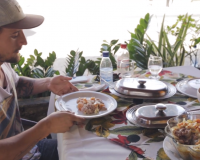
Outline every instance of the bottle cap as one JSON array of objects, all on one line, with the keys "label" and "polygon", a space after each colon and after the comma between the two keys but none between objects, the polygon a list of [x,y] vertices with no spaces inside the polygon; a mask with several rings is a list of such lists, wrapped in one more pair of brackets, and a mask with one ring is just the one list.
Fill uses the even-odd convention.
[{"label": "bottle cap", "polygon": [[121,44],[121,46],[120,44],[121,48],[126,49],[127,48],[127,44]]},{"label": "bottle cap", "polygon": [[109,51],[103,51],[103,57],[109,57]]}]

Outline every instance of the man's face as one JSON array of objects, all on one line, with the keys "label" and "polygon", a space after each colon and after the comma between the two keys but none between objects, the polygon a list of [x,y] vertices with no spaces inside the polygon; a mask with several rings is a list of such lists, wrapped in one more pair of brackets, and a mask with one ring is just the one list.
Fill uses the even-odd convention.
[{"label": "man's face", "polygon": [[26,39],[22,30],[20,29],[12,29],[2,28],[2,31],[0,33],[0,64],[4,63],[2,62],[7,62],[14,63],[18,62],[20,59],[19,51],[22,47],[22,45],[26,45],[27,43]]}]

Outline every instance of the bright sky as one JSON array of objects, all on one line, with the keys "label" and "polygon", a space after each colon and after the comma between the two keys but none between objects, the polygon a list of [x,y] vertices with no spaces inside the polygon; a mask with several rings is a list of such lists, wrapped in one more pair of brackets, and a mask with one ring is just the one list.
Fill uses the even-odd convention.
[{"label": "bright sky", "polygon": [[130,39],[130,35],[128,31],[134,32],[134,30],[140,19],[148,12],[154,15],[149,30],[149,34],[156,39],[157,37],[156,32],[160,29],[159,25],[165,12],[167,16],[166,23],[174,23],[175,21],[174,17],[180,14],[184,14],[190,10],[195,14],[199,14],[200,1],[189,2],[192,0],[173,0],[173,5],[170,0],[170,8],[166,7],[166,0],[93,0],[18,0],[25,13],[30,13],[42,15],[45,17],[45,21],[40,27],[24,31],[28,41],[28,45],[23,48],[20,53],[27,58],[31,54],[33,54],[34,49],[38,49],[39,52],[43,52],[43,58],[47,57],[48,53],[54,51],[56,52],[58,58],[66,58],[70,51],[78,49],[83,52],[83,56],[100,56],[100,49],[104,39],[108,41],[115,39],[120,39],[119,43]]}]

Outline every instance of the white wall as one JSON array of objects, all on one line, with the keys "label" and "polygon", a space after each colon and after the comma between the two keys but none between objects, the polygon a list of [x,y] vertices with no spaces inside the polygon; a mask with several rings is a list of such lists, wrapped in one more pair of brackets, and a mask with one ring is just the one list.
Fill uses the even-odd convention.
[{"label": "white wall", "polygon": [[40,27],[24,31],[28,41],[28,45],[23,47],[20,53],[27,58],[32,54],[34,49],[38,49],[39,52],[43,52],[43,58],[47,57],[48,53],[54,51],[56,52],[58,58],[66,58],[67,54],[72,50],[78,50],[83,51],[84,56],[100,56],[100,47],[104,40],[120,39],[119,43],[130,39],[130,35],[128,31],[134,32],[134,30],[140,19],[148,12],[154,15],[148,33],[157,39],[157,31],[159,30],[163,15],[166,14],[166,23],[174,23],[176,19],[175,17],[180,14],[190,13],[199,14],[200,1],[195,1],[192,3],[188,0],[172,0],[169,1],[170,7],[166,7],[166,0],[93,0],[18,0],[25,13],[31,13],[43,15],[45,17],[45,21]]}]

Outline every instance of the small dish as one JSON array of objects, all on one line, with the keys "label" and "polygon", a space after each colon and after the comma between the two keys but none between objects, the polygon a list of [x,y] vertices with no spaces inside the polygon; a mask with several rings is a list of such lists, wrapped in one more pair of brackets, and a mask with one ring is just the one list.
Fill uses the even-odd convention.
[{"label": "small dish", "polygon": [[131,122],[139,126],[146,128],[163,128],[167,125],[167,121],[172,117],[179,116],[177,115],[185,114],[186,112],[184,108],[178,105],[174,104],[163,104],[145,103],[143,104],[134,106],[127,110],[126,115],[127,119]]},{"label": "small dish", "polygon": [[200,88],[200,79],[196,78],[194,79],[192,79],[188,80],[188,85],[192,88],[196,89]]},{"label": "small dish", "polygon": [[171,84],[167,82],[164,82],[163,80],[164,85],[165,83],[167,87],[167,91],[165,95],[163,96],[157,97],[147,96],[145,97],[138,94],[139,95],[128,95],[122,94],[118,92],[114,89],[115,85],[116,85],[116,81],[113,86],[114,86],[114,87],[110,87],[109,85],[109,88],[110,92],[115,95],[123,98],[129,98],[144,99],[152,99],[152,98],[157,100],[158,99],[166,99],[171,97],[176,94],[177,90],[176,91],[176,87]]},{"label": "small dish", "polygon": [[199,85],[200,87],[200,79],[185,79],[183,80],[178,82],[176,85],[177,90],[183,94],[187,95],[188,96],[193,98],[197,98],[197,89],[200,88]]},{"label": "small dish", "polygon": [[167,93],[167,86],[164,82],[153,79],[148,79],[130,78],[126,78],[119,80],[116,84],[114,88],[118,93],[131,96],[140,96],[144,98],[149,97],[154,97],[152,98],[158,97],[162,97],[166,95]]}]

